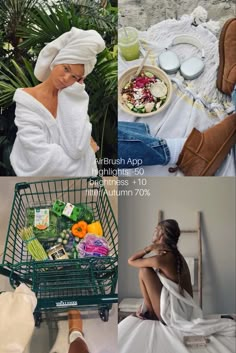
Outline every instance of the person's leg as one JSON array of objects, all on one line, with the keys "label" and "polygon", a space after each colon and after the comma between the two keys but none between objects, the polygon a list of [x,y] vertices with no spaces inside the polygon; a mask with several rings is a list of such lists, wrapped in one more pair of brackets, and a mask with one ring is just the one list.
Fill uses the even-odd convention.
[{"label": "person's leg", "polygon": [[154,137],[150,134],[148,125],[143,123],[123,122],[118,122],[118,148],[119,168],[132,168],[139,167],[147,165],[165,165],[169,163],[170,159],[170,152],[167,145],[166,141],[163,139]]},{"label": "person's leg", "polygon": [[140,308],[139,312],[139,316],[144,317],[142,318],[154,317],[156,316],[149,297],[145,286],[143,280],[143,276],[142,269],[140,269],[139,272],[139,282],[140,288],[144,302],[143,302],[145,309],[145,311],[143,311],[143,304]]},{"label": "person's leg", "polygon": [[235,107],[235,113],[236,111],[236,85],[235,83],[234,89],[231,95],[233,103]]},{"label": "person's leg", "polygon": [[236,112],[226,118],[224,120],[205,131],[201,132],[194,128],[187,139],[182,151],[177,162],[177,168],[169,168],[170,173],[180,169],[185,176],[213,176],[224,160],[231,149],[236,143]]},{"label": "person's leg", "polygon": [[144,299],[145,304],[149,314],[148,318],[161,320],[160,309],[160,299],[162,287],[162,283],[161,283],[159,278],[156,273],[152,268],[141,268],[139,271],[139,278],[141,291]]},{"label": "person's leg", "polygon": [[82,332],[83,325],[81,317],[80,312],[79,310],[70,310],[68,313],[69,334],[69,339],[70,345],[69,352],[67,353],[89,353],[89,351],[85,340],[83,336],[83,330]]},{"label": "person's leg", "polygon": [[[149,132],[147,124],[135,123],[118,123],[118,155],[121,160],[118,168],[134,168],[138,165],[129,164],[129,160],[141,160],[139,167],[147,165],[157,165],[176,164],[177,168],[169,168],[169,172],[174,172],[180,169],[185,176],[213,176],[224,160],[231,149],[236,143],[236,114],[232,114],[219,123],[205,131],[201,132],[194,128],[188,138],[181,141],[176,141],[180,139],[173,139],[173,145],[171,139],[165,140],[152,137]],[[173,159],[173,155],[177,159],[175,163]],[[179,157],[176,148],[179,150]]]}]

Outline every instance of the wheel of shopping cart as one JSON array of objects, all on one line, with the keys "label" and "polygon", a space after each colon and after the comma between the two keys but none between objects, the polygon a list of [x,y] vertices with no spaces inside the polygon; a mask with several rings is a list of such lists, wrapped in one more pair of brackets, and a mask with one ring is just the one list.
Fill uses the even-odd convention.
[{"label": "wheel of shopping cart", "polygon": [[107,308],[101,308],[103,309],[99,309],[99,315],[102,321],[107,322],[109,319],[109,309]]},{"label": "wheel of shopping cart", "polygon": [[41,324],[42,320],[42,316],[41,312],[36,312],[34,313],[35,327],[38,327],[39,328]]}]

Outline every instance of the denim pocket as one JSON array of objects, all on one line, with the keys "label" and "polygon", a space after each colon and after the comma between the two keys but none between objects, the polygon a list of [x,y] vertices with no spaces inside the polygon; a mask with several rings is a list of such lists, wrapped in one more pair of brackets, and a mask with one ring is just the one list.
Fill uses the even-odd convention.
[{"label": "denim pocket", "polygon": [[170,159],[170,155],[168,147],[165,140],[159,139],[151,146],[140,140],[130,140],[119,140],[118,147],[118,156],[120,161],[119,168],[133,168],[137,166],[135,161],[140,161],[138,166],[157,165],[167,165]]},{"label": "denim pocket", "polygon": [[164,139],[154,137],[150,135],[149,130],[149,126],[143,123],[123,122],[118,122],[118,146],[119,168],[132,168],[137,167],[137,161],[139,161],[138,166],[157,165],[165,165],[169,163],[170,157],[170,153],[167,145]]}]

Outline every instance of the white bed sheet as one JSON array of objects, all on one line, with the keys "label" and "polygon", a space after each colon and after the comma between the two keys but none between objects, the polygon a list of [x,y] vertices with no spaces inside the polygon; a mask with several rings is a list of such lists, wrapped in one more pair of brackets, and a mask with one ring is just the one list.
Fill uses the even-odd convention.
[{"label": "white bed sheet", "polygon": [[179,331],[164,325],[158,321],[148,320],[142,320],[133,316],[129,316],[118,324],[118,341],[119,353],[235,353],[236,341],[236,337],[221,336],[219,335],[209,336],[210,342],[205,347],[186,347],[183,343],[183,334]]}]

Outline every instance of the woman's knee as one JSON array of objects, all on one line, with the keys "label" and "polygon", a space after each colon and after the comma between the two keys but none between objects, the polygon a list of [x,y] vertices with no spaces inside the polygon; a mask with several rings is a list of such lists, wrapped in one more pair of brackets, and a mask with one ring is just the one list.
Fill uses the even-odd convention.
[{"label": "woman's knee", "polygon": [[140,278],[144,278],[149,275],[154,273],[155,272],[152,268],[148,267],[142,267],[144,268],[140,268],[139,271],[139,276]]}]

